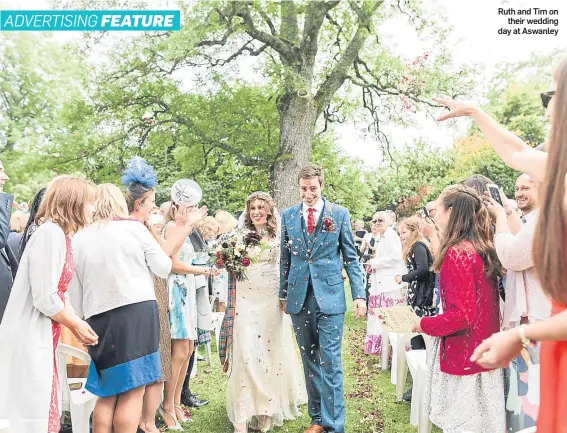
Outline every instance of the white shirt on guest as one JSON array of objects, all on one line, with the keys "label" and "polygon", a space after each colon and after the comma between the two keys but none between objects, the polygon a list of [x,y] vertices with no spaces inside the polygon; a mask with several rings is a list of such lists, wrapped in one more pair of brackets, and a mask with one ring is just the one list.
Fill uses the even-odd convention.
[{"label": "white shirt on guest", "polygon": [[525,219],[526,223],[531,221],[532,220],[536,217],[537,211],[531,211],[530,213],[526,214],[523,215],[524,219]]},{"label": "white shirt on guest", "polygon": [[69,296],[77,314],[82,314],[87,319],[93,316],[119,307],[156,299],[152,274],[166,279],[172,270],[172,261],[149,231],[141,222],[133,220],[114,220],[116,221],[101,222],[92,224],[75,235],[72,241],[76,274],[69,287]]},{"label": "white shirt on guest", "polygon": [[308,227],[308,218],[309,212],[307,211],[311,208],[315,209],[314,215],[315,221],[315,226],[316,226],[324,206],[324,201],[320,198],[318,202],[313,206],[309,206],[304,203],[306,202],[303,202],[303,207],[302,211],[304,220],[305,222],[305,226]]}]

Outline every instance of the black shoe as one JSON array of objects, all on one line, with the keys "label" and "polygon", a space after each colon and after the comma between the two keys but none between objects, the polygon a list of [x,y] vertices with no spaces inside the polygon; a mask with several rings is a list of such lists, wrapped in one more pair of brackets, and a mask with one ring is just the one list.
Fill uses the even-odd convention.
[{"label": "black shoe", "polygon": [[206,405],[209,404],[209,400],[202,400],[198,399],[196,395],[191,395],[190,397],[183,401],[182,402],[185,406],[193,408],[198,408]]},{"label": "black shoe", "polygon": [[403,394],[402,401],[404,402],[411,403],[412,399],[412,389],[411,389],[407,391]]}]

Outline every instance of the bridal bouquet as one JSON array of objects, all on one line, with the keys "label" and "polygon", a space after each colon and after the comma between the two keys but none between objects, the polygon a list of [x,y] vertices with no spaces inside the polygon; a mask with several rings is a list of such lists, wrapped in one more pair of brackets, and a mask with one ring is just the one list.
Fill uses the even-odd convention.
[{"label": "bridal bouquet", "polygon": [[261,235],[254,231],[250,231],[245,234],[238,232],[232,235],[219,240],[217,247],[210,252],[211,258],[219,269],[226,269],[228,273],[233,273],[238,281],[246,281],[246,268],[253,263],[253,258],[249,251],[254,247],[260,245],[261,239]]}]

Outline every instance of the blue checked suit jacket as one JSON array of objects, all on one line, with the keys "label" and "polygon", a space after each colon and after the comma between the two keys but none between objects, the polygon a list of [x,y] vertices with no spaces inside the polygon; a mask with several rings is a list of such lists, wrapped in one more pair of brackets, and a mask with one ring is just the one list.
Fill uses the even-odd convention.
[{"label": "blue checked suit jacket", "polygon": [[365,299],[362,274],[358,261],[357,251],[353,238],[348,210],[324,199],[324,206],[312,236],[308,235],[303,212],[303,205],[300,203],[283,211],[281,219],[280,297],[287,300],[287,313],[298,314],[301,310],[306,299],[309,282],[311,283],[320,311],[325,314],[340,314],[346,312],[346,304],[343,274],[343,268],[349,279],[353,299]]}]

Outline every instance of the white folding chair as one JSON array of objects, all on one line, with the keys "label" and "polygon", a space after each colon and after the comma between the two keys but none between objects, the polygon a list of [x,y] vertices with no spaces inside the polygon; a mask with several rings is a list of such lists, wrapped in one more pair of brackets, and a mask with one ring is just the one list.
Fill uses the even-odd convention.
[{"label": "white folding chair", "polygon": [[[418,427],[418,433],[431,433],[432,428],[432,424],[424,408],[424,395],[426,387],[427,375],[427,359],[426,350],[412,350],[406,352],[405,355],[407,361],[407,365],[412,376],[413,385],[412,392],[412,397],[410,419],[411,424]],[[427,346],[430,340],[424,336],[425,341]]]},{"label": "white folding chair", "polygon": [[[70,356],[77,358],[83,361],[88,365],[91,361],[90,356],[86,353],[69,345],[59,344],[57,348],[57,364],[62,401],[62,411],[70,411],[73,433],[90,433],[89,421],[95,405],[97,397],[84,388],[86,381],[84,378],[68,378],[67,373],[67,357]],[[81,384],[80,388],[75,390],[70,390],[70,384]]]},{"label": "white folding chair", "polygon": [[531,427],[517,432],[515,433],[536,433],[536,427]]},{"label": "white folding chair", "polygon": [[396,401],[401,401],[403,396],[408,367],[405,355],[406,349],[406,345],[413,335],[409,333],[398,333],[390,332],[388,335],[388,339],[392,348],[391,382],[394,385],[396,385]]}]

